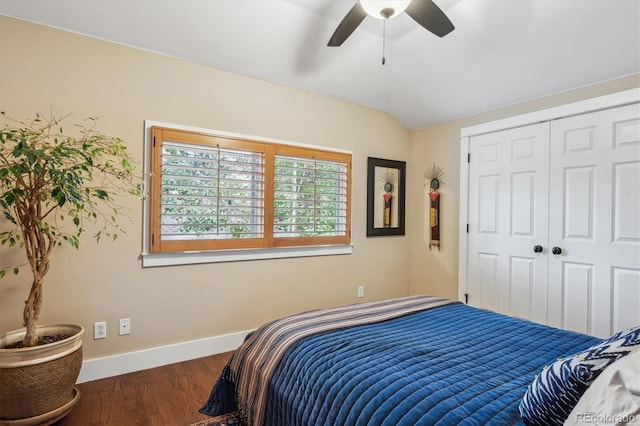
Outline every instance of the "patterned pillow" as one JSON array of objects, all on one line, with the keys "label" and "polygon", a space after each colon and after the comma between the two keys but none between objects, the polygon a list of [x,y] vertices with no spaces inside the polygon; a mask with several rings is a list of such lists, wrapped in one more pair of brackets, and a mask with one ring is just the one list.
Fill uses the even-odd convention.
[{"label": "patterned pillow", "polygon": [[519,406],[521,417],[527,425],[562,425],[586,389],[607,366],[628,354],[640,349],[640,326],[619,332],[606,340],[568,358],[558,360],[549,366],[545,366],[541,373],[535,377],[525,394]]}]

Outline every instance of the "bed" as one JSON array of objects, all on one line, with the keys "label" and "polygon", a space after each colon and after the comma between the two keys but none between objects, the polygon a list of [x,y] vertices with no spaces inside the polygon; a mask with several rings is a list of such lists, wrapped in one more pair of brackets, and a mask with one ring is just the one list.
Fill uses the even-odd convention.
[{"label": "bed", "polygon": [[[602,357],[601,345],[610,341],[550,327],[476,308],[448,299],[420,295],[306,312],[267,323],[249,335],[234,353],[215,384],[201,411],[213,417],[238,410],[243,422],[250,425],[490,425],[524,424],[521,415],[525,394],[537,389],[546,399],[549,395],[548,387],[558,387],[555,378],[545,377],[548,371],[564,375],[568,368],[582,371],[580,364],[597,352],[601,370],[620,356],[620,344],[616,343],[617,355]],[[537,410],[538,396],[528,394],[531,405],[523,409]],[[542,411],[543,424],[552,424],[549,413]],[[585,389],[594,374],[579,382]],[[640,342],[635,334],[634,348],[640,347]],[[566,417],[575,403],[561,416]],[[564,390],[558,394],[564,399]]]}]

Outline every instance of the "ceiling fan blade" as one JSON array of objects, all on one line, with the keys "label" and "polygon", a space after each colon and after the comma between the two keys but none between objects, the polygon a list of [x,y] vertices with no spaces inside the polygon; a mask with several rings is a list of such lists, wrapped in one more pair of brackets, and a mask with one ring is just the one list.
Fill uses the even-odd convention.
[{"label": "ceiling fan blade", "polygon": [[343,19],[338,26],[328,42],[328,46],[340,46],[347,39],[366,17],[367,13],[358,0],[352,8]]},{"label": "ceiling fan blade", "polygon": [[453,31],[455,27],[441,9],[431,0],[412,0],[406,10],[406,13],[419,24],[426,29],[439,37],[442,37]]}]

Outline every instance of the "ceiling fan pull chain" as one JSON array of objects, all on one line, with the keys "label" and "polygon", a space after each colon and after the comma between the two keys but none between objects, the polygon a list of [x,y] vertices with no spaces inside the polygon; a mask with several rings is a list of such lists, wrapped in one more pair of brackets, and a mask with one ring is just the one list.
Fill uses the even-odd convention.
[{"label": "ceiling fan pull chain", "polygon": [[383,22],[383,43],[382,65],[385,65],[386,60],[385,59],[385,50],[386,32],[386,23],[387,19],[384,19]]}]

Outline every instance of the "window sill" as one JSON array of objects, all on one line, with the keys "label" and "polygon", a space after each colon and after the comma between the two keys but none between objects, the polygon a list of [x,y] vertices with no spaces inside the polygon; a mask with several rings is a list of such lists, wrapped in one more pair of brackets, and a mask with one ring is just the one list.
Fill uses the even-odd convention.
[{"label": "window sill", "polygon": [[290,247],[280,248],[237,250],[233,250],[169,253],[142,253],[142,267],[153,267],[179,265],[241,261],[319,256],[352,254],[353,245],[329,245],[327,246]]}]

